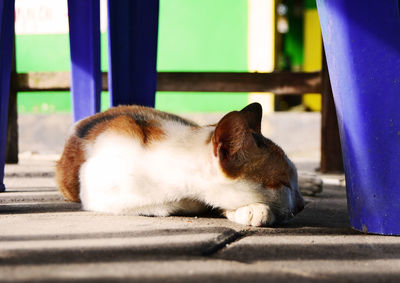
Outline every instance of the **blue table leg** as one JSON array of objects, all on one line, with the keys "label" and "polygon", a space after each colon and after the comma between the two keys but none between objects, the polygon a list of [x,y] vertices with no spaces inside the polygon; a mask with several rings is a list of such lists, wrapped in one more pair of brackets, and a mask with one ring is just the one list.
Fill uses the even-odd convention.
[{"label": "blue table leg", "polygon": [[100,61],[100,7],[99,0],[68,0],[68,5],[70,36],[71,72],[71,88],[74,122],[100,111],[101,78]]},{"label": "blue table leg", "polygon": [[158,24],[159,0],[120,0],[116,1],[108,0],[108,7],[109,55],[109,79],[110,105],[113,106],[124,104],[136,104],[154,107],[155,98],[157,75],[156,68]]},{"label": "blue table leg", "polygon": [[353,228],[365,232],[390,235],[400,235],[400,90],[400,0],[317,0],[318,11],[327,59],[329,72],[338,118],[345,170],[349,219]]},{"label": "blue table leg", "polygon": [[0,191],[4,191],[5,187],[3,181],[4,177],[4,173],[6,142],[8,115],[9,89],[10,85],[10,78],[13,46],[14,40],[14,12],[15,0],[0,0]]}]

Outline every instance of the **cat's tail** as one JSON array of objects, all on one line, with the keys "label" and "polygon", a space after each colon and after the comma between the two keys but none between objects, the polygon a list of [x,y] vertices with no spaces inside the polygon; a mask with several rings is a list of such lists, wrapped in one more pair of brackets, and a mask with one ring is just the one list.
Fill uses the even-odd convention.
[{"label": "cat's tail", "polygon": [[68,140],[65,145],[63,153],[60,159],[56,165],[55,176],[56,182],[60,191],[64,197],[68,200],[75,202],[80,202],[79,194],[80,188],[79,174],[81,165],[85,160],[85,155],[83,147],[82,141],[78,136],[72,135]]}]

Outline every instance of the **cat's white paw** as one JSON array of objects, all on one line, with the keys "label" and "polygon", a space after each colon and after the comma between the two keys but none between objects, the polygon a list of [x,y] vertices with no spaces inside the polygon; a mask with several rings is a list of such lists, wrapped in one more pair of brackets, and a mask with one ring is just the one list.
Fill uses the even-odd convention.
[{"label": "cat's white paw", "polygon": [[253,204],[241,207],[235,210],[226,210],[225,213],[227,218],[232,221],[241,224],[251,226],[266,226],[271,225],[275,222],[275,217],[268,205],[257,203]]}]

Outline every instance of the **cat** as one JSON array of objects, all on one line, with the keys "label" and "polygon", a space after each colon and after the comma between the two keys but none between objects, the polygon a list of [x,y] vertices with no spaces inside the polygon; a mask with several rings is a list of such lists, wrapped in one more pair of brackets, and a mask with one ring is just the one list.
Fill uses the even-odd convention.
[{"label": "cat", "polygon": [[60,159],[56,165],[56,181],[59,189],[67,200],[82,203],[82,209],[103,212],[153,216],[166,216],[179,213],[187,214],[200,213],[208,208],[217,208],[230,220],[240,224],[252,226],[269,226],[279,223],[286,222],[304,208],[304,201],[298,188],[297,171],[294,165],[280,147],[262,135],[261,130],[262,106],[255,102],[241,110],[228,113],[215,125],[200,126],[194,122],[172,114],[141,106],[118,106],[79,121],[73,126]]}]

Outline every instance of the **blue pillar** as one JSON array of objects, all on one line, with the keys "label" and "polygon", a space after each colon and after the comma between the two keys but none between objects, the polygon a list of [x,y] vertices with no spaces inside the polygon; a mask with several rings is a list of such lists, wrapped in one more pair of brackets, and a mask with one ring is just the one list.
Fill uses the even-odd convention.
[{"label": "blue pillar", "polygon": [[317,0],[318,10],[328,66],[337,112],[344,160],[349,216],[352,227],[361,231],[380,234],[400,235],[400,40],[400,0]]},{"label": "blue pillar", "polygon": [[156,83],[157,77],[156,69],[158,24],[159,0],[108,0],[109,61],[109,79],[110,105],[115,106],[123,104],[135,104],[153,107],[155,102]]},{"label": "blue pillar", "polygon": [[100,111],[101,78],[100,61],[100,5],[99,0],[68,0],[69,25],[71,64],[71,88],[74,122]]},{"label": "blue pillar", "polygon": [[14,12],[15,0],[0,0],[0,191],[4,191],[5,187],[3,181],[4,177],[4,173],[6,142],[8,118],[8,107],[9,97],[10,77],[13,45],[14,43]]}]

